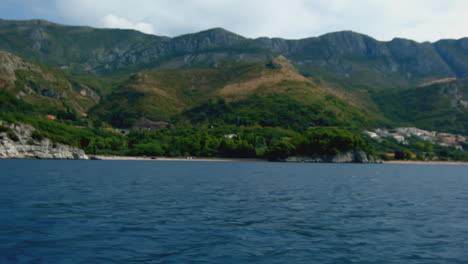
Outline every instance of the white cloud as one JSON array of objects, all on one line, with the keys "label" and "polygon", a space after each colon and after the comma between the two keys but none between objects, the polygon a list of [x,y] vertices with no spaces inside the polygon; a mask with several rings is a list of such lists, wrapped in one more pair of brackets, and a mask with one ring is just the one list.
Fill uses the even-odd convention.
[{"label": "white cloud", "polygon": [[110,14],[108,14],[102,18],[102,26],[106,28],[110,28],[129,29],[133,29],[149,34],[153,34],[154,32],[153,27],[151,24],[147,23],[133,23],[126,19],[127,18],[120,17]]},{"label": "white cloud", "polygon": [[121,0],[52,0],[54,4],[50,12],[57,12],[74,24],[109,27],[132,28],[153,34],[174,36],[215,27],[222,27],[248,37],[258,37],[262,36],[292,38],[301,38],[319,35],[334,31],[351,30],[367,34],[381,40],[389,40],[396,36],[423,41],[433,41],[443,38],[460,38],[468,35],[468,27],[466,17],[468,10],[468,1],[464,0],[358,0],[212,0],[135,0],[131,1]]}]

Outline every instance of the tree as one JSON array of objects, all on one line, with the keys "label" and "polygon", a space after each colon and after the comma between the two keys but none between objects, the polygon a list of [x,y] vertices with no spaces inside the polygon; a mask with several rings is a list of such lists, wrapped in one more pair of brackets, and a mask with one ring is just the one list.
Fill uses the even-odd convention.
[{"label": "tree", "polygon": [[264,154],[267,159],[272,161],[283,160],[292,155],[295,153],[296,148],[293,144],[288,141],[284,140],[280,140],[282,141],[278,141],[268,148],[267,149]]},{"label": "tree", "polygon": [[407,149],[403,149],[405,150],[395,152],[395,159],[400,160],[410,160],[415,155],[412,152]]}]

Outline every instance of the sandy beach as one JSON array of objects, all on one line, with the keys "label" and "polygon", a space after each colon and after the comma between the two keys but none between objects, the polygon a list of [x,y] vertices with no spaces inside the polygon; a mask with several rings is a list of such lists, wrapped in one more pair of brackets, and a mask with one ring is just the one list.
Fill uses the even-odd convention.
[{"label": "sandy beach", "polygon": [[468,162],[456,161],[409,161],[399,160],[396,160],[392,161],[384,161],[383,164],[407,164],[426,165],[468,165]]},{"label": "sandy beach", "polygon": [[[142,156],[138,157],[132,156],[115,156],[99,155],[91,156],[92,159],[103,160],[141,161],[193,161],[216,162],[268,162],[267,160],[261,159],[235,158],[220,158],[198,157],[148,157]],[[392,164],[425,165],[468,165],[468,162],[454,161],[418,161],[396,160],[391,161],[385,161],[380,164]]]},{"label": "sandy beach", "polygon": [[127,156],[114,156],[96,155],[91,157],[98,160],[126,160],[157,161],[194,161],[217,162],[264,162],[267,161],[262,159],[234,158],[219,158],[197,157],[147,157],[141,156],[143,157]]}]

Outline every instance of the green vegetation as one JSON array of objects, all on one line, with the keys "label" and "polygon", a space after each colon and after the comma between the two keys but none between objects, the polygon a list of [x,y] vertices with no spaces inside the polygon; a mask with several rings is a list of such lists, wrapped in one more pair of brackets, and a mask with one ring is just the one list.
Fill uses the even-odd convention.
[{"label": "green vegetation", "polygon": [[[363,138],[346,129],[334,128],[322,128],[306,130],[303,134],[295,131],[278,127],[246,126],[225,126],[209,128],[197,126],[186,128],[137,131],[133,130],[126,136],[110,130],[87,127],[78,127],[57,120],[53,121],[40,117],[3,113],[0,118],[9,122],[20,122],[30,124],[39,130],[33,132],[32,138],[36,140],[48,138],[57,143],[61,143],[84,149],[87,154],[102,154],[144,156],[160,156],[179,157],[183,156],[204,157],[249,158],[266,158],[272,160],[280,160],[292,155],[318,156],[328,154],[334,155],[349,150],[362,150],[372,152],[372,149]],[[6,128],[1,127],[0,130],[10,131]],[[227,135],[233,135],[229,139]]]},{"label": "green vegetation", "polygon": [[311,155],[330,154],[332,155],[340,153],[344,151],[353,150],[363,150],[372,153],[373,149],[368,144],[361,136],[345,129],[339,128],[321,128],[315,129],[309,131],[298,141],[297,146],[298,153],[304,155]]},{"label": "green vegetation", "polygon": [[68,71],[64,73],[67,77],[68,80],[76,85],[84,85],[88,87],[97,94],[101,96],[106,96],[112,93],[114,89],[123,83],[128,80],[128,74],[117,74],[99,75],[95,75],[90,73],[76,72],[72,71]]},{"label": "green vegetation", "polygon": [[[336,154],[350,150],[356,150],[373,151],[363,138],[345,129],[331,128],[313,129],[304,134],[300,134],[294,131],[280,128],[272,128],[256,126],[252,127],[231,127],[207,129],[200,128],[150,131],[132,131],[128,136],[129,155],[164,156],[224,157],[235,158],[267,158],[271,160],[280,160],[292,155],[300,155],[315,156],[327,154]],[[234,138],[225,138],[226,134],[235,134]]]},{"label": "green vegetation", "polygon": [[127,149],[125,140],[121,134],[109,130],[86,127],[78,127],[69,123],[68,125],[66,121],[54,120],[49,120],[45,118],[32,115],[26,115],[15,113],[0,113],[0,120],[4,120],[8,122],[16,123],[19,122],[29,124],[39,130],[32,133],[32,138],[39,140],[47,138],[56,143],[60,143],[83,149],[87,154],[110,154],[123,155]]},{"label": "green vegetation", "polygon": [[[44,22],[34,22],[30,24],[26,23],[19,27],[13,23],[12,24],[6,23],[0,27],[0,33],[2,36],[2,41],[0,41],[0,49],[8,51],[19,55],[30,60],[48,65],[48,66],[57,67],[72,65],[73,69],[81,71],[89,70],[86,65],[92,65],[94,71],[107,72],[106,68],[110,68],[114,69],[118,66],[118,62],[107,61],[108,63],[107,67],[98,64],[103,58],[112,54],[106,50],[110,47],[125,49],[135,46],[137,42],[144,48],[149,48],[160,43],[163,38],[144,34],[133,30],[120,30],[94,29],[87,27],[70,27]],[[139,69],[143,68],[141,65],[128,65],[127,73]],[[39,27],[44,38],[32,39]],[[31,45],[32,41],[41,45],[39,50],[31,49]]]},{"label": "green vegetation", "polygon": [[37,130],[35,130],[34,132],[33,130],[31,137],[36,140],[40,141],[45,138],[44,137],[43,133]]},{"label": "green vegetation", "polygon": [[373,153],[373,148],[359,135],[345,129],[339,128],[320,128],[309,130],[293,139],[277,141],[272,144],[266,151],[265,156],[270,160],[280,160],[290,156],[308,156],[335,155],[346,151],[355,150],[361,150],[369,153]]},{"label": "green vegetation", "polygon": [[143,117],[155,121],[169,121],[173,116],[178,114],[184,110],[203,103],[216,96],[216,93],[226,85],[233,82],[240,82],[259,77],[265,65],[261,63],[229,62],[225,62],[216,68],[176,70],[168,70],[148,72],[143,72],[131,75],[126,81],[120,83],[120,85],[98,105],[90,111],[92,114],[116,127],[130,127],[139,119]]},{"label": "green vegetation", "polygon": [[281,127],[295,130],[302,131],[311,127],[324,126],[359,127],[367,127],[372,123],[355,108],[332,95],[326,97],[311,104],[307,104],[296,99],[286,94],[269,94],[267,95],[255,95],[245,100],[229,103],[222,99],[212,100],[197,107],[184,111],[181,118],[186,118],[193,124],[218,125],[243,125],[247,126],[256,125],[271,127]]},{"label": "green vegetation", "polygon": [[[273,40],[274,52],[263,41],[246,40],[220,29],[170,39],[142,34],[131,30],[105,30],[77,27],[67,27],[44,22],[26,23],[21,26],[6,22],[0,25],[0,47],[47,66],[27,62],[16,58],[0,72],[14,76],[0,76],[0,119],[30,124],[39,130],[33,132],[30,144],[48,137],[54,142],[82,148],[89,154],[106,154],[144,156],[242,157],[282,160],[291,155],[310,156],[333,155],[350,150],[361,150],[388,158],[385,153],[393,153],[397,159],[450,159],[468,160],[465,152],[433,145],[411,138],[409,146],[390,141],[369,143],[358,134],[362,129],[386,126],[415,126],[426,129],[468,134],[468,81],[464,80],[408,89],[434,79],[466,75],[466,64],[450,55],[461,53],[457,40],[437,44],[419,43],[398,39],[388,43],[381,43],[365,36],[351,32],[341,32],[298,41]],[[143,121],[154,122],[163,121],[169,124],[167,129],[145,131],[132,130],[128,136],[118,133],[114,128],[136,128]],[[5,126],[0,128],[11,139],[18,140],[15,134]],[[277,54],[283,54],[296,63],[302,76],[287,59]],[[58,120],[47,120],[45,115],[54,115]],[[40,49],[31,50],[31,42]],[[444,60],[438,57],[435,46]],[[229,139],[226,134],[236,134]],[[43,34],[35,34],[40,28]]]},{"label": "green vegetation", "polygon": [[17,135],[8,127],[0,125],[0,133],[6,133],[7,137],[12,140],[15,141],[19,141],[19,139]]},{"label": "green vegetation", "polygon": [[139,119],[144,118],[154,121],[172,122],[178,125],[189,122],[193,125],[242,125],[249,126],[256,125],[288,128],[298,130],[316,126],[370,127],[382,122],[383,117],[366,106],[356,106],[342,99],[295,72],[261,63],[225,62],[216,68],[208,69],[173,70],[139,73],[132,76],[90,111],[92,115],[116,127],[129,128]]},{"label": "green vegetation", "polygon": [[[84,149],[87,154],[101,154],[163,156],[230,157],[282,159],[290,155],[314,155],[335,154],[352,149],[365,149],[365,145],[357,136],[345,129],[335,127],[359,128],[373,123],[358,109],[315,85],[294,75],[291,80],[278,78],[285,75],[280,65],[275,64],[232,62],[227,61],[213,69],[174,70],[133,74],[127,81],[93,78],[84,74],[67,76],[61,71],[48,71],[50,76],[23,70],[17,71],[16,87],[11,91],[2,91],[2,112],[0,118],[12,122],[29,123],[37,129],[32,136],[35,141],[48,138],[57,143],[61,143]],[[113,131],[100,117],[112,125],[119,127],[130,127],[137,119],[147,116],[155,120],[165,120],[173,123],[173,128],[149,131],[133,131],[126,136]],[[87,101],[77,101],[74,94],[88,88],[101,94],[108,94],[105,101],[91,111],[88,119],[83,119],[76,111],[78,105],[84,109],[89,105]],[[221,89],[227,85],[242,83],[253,92],[247,93],[230,93],[228,102],[219,95]],[[27,86],[37,94],[19,100],[12,94],[22,92]],[[64,86],[69,88],[74,101],[62,96]],[[48,114],[56,115],[57,120],[49,120],[44,117]],[[272,83],[264,83],[260,78],[272,79]],[[120,86],[116,91],[110,92],[118,82]],[[226,138],[225,134],[236,134],[231,138]]]},{"label": "green vegetation", "polygon": [[[223,97],[220,92],[226,85],[254,81],[282,74],[278,66],[259,63],[226,63],[215,69],[174,70],[133,74],[127,81],[95,78],[84,74],[67,76],[61,72],[56,73],[57,79],[53,82],[41,75],[25,71],[17,71],[16,87],[13,91],[0,90],[1,110],[1,119],[31,124],[38,129],[32,136],[35,141],[50,138],[53,142],[62,143],[84,149],[87,154],[106,154],[139,156],[263,158],[271,160],[282,160],[290,156],[312,156],[333,155],[351,150],[362,150],[369,153],[377,153],[384,159],[390,158],[383,153],[395,153],[396,159],[432,159],[467,159],[465,152],[443,149],[415,141],[408,146],[402,146],[395,142],[369,143],[357,134],[364,128],[379,126],[387,121],[369,108],[355,106],[320,87],[320,83],[310,82],[293,78],[256,86],[245,86],[253,90],[248,93],[229,94]],[[448,99],[437,100],[436,91],[440,93],[440,86],[417,88],[431,95],[425,103],[410,101],[416,90],[376,92],[372,94],[385,113],[401,124],[418,122],[409,118],[413,112],[402,114],[402,102],[415,106],[417,112],[433,110],[426,105],[436,101],[439,109],[451,102],[446,92],[442,94]],[[74,102],[58,97],[65,85],[76,92],[85,87],[82,83],[86,83],[87,88],[105,95],[105,100],[92,110],[88,118],[83,118],[74,109],[67,107]],[[116,127],[130,127],[141,117],[150,117],[155,121],[164,120],[171,124],[170,129],[143,131],[134,130],[128,135],[123,135],[113,130],[109,125]],[[37,92],[35,99],[18,99],[14,94],[26,86]],[[54,114],[58,120],[46,120],[45,114]],[[236,134],[234,138],[225,138],[226,134]],[[86,107],[86,102],[73,101]],[[460,111],[464,108],[460,107],[449,111]],[[9,138],[14,139],[14,133],[8,133]],[[120,87],[111,92],[118,83]],[[92,85],[100,86],[108,88],[96,88]],[[456,92],[464,92],[463,87]]]},{"label": "green vegetation", "polygon": [[414,154],[409,150],[407,149],[402,149],[404,150],[395,152],[395,159],[400,160],[408,160],[412,159]]},{"label": "green vegetation", "polygon": [[41,65],[41,72],[22,70],[17,70],[15,86],[12,92],[16,94],[22,94],[23,100],[33,105],[38,109],[52,113],[60,111],[75,112],[82,112],[86,111],[97,103],[95,92],[87,86],[80,83],[69,80],[65,73],[59,70],[53,69],[49,69]]},{"label": "green vegetation", "polygon": [[382,112],[390,119],[403,125],[410,124],[423,129],[443,131],[464,134],[468,134],[468,109],[465,105],[468,97],[468,81],[463,80],[448,83],[434,84],[430,86],[401,90],[391,90],[375,93],[374,98],[380,107]]},{"label": "green vegetation", "polygon": [[11,93],[3,89],[0,89],[0,113],[10,112],[27,113],[33,112],[36,108],[32,105],[27,103],[20,99],[18,99]]}]

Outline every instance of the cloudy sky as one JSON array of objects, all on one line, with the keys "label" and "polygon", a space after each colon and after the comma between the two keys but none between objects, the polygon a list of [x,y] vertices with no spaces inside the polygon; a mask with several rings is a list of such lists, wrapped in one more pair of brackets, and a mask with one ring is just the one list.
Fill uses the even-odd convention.
[{"label": "cloudy sky", "polygon": [[330,32],[344,30],[351,30],[369,35],[380,40],[389,40],[395,37],[400,37],[423,41],[434,41],[444,38],[459,38],[468,36],[468,0],[463,0],[0,0],[0,19],[24,19],[41,18],[68,25],[86,25],[103,28],[130,28],[151,34],[173,36],[190,33],[215,27],[221,27],[247,37],[259,37],[263,36],[289,38],[294,39],[320,35]]}]

